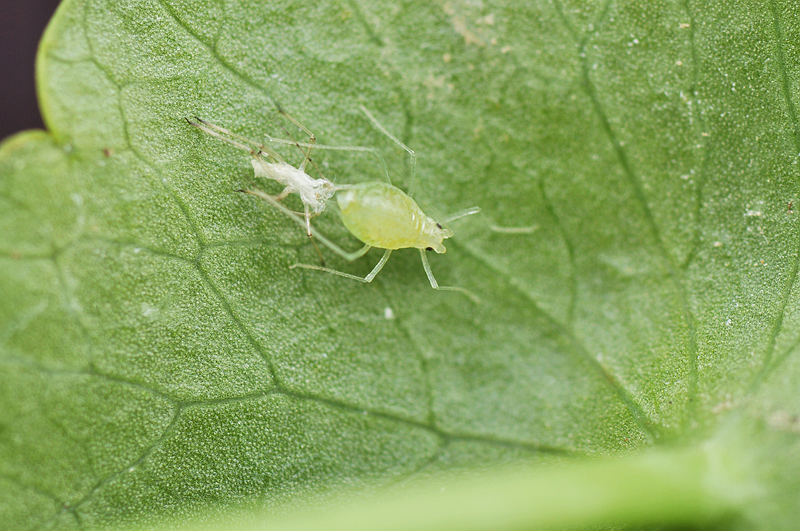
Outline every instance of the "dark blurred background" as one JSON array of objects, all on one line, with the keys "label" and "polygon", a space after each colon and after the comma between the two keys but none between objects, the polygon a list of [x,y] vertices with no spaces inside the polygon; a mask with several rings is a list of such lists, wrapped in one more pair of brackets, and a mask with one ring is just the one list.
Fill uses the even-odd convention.
[{"label": "dark blurred background", "polygon": [[34,80],[34,63],[37,46],[46,25],[60,1],[56,0],[0,0],[0,140],[16,132],[26,129],[43,127],[36,100]]}]

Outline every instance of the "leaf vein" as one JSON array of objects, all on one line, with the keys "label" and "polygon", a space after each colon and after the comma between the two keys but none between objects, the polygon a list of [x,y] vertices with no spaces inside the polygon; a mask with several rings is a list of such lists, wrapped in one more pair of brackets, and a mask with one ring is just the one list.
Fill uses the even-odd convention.
[{"label": "leaf vein", "polygon": [[126,471],[136,467],[142,463],[172,435],[184,409],[179,407],[175,412],[172,419],[158,439],[143,451],[141,455],[125,465],[121,466],[118,470],[99,480],[92,487],[80,500],[73,505],[73,509],[76,510],[85,504],[88,503],[97,491],[115,479],[122,476]]},{"label": "leaf vein", "polygon": [[[693,316],[689,304],[688,296],[681,271],[676,265],[665,244],[654,215],[643,189],[641,182],[630,163],[626,152],[617,137],[608,116],[603,107],[596,89],[590,75],[591,70],[588,57],[587,42],[585,40],[577,44],[580,50],[579,57],[583,87],[592,105],[593,110],[606,134],[624,175],[634,193],[636,200],[639,204],[647,226],[651,236],[667,270],[668,277],[676,290],[680,308],[688,334],[688,355],[690,359],[690,373],[696,365],[697,349],[696,333]],[[598,18],[596,23],[598,27],[610,7],[610,2],[604,6],[602,16]],[[687,415],[684,419],[684,423],[689,423],[689,413],[691,408],[687,408]],[[689,400],[689,404],[696,404],[696,400]]]},{"label": "leaf vein", "polygon": [[182,29],[199,44],[206,48],[213,58],[226,70],[242,81],[247,85],[255,89],[266,97],[273,106],[279,108],[278,104],[271,94],[262,86],[254,80],[235,68],[221,56],[213,46],[203,40],[200,35],[196,32],[176,15],[174,11],[167,3],[162,0],[156,0],[169,15],[178,27]]},{"label": "leaf vein", "polygon": [[[758,388],[774,370],[778,368],[789,356],[791,349],[776,357],[775,350],[777,339],[781,331],[793,288],[797,283],[800,266],[800,245],[798,245],[794,255],[790,272],[783,288],[780,305],[771,330],[761,369],[755,376],[750,388],[751,393]],[[777,61],[781,77],[781,93],[785,101],[793,133],[794,153],[800,153],[800,126],[798,122],[796,109],[791,97],[790,81],[786,62],[783,50],[783,32],[779,15],[775,0],[770,0],[770,6],[772,17],[772,28],[776,43]]]},{"label": "leaf vein", "polygon": [[[549,324],[558,335],[562,337],[570,348],[570,354],[577,356],[587,362],[604,383],[608,385],[622,402],[645,434],[651,439],[657,436],[660,430],[646,414],[641,406],[617,381],[595,357],[590,354],[588,350],[573,333],[571,329],[542,308],[536,299],[521,286],[515,279],[510,278],[508,284],[531,303],[532,309]],[[503,272],[499,270],[494,262],[476,251],[468,246],[459,246],[469,255],[483,264],[501,277]],[[454,241],[451,246],[456,246]]]},{"label": "leaf vein", "polygon": [[123,133],[124,141],[136,158],[153,170],[158,177],[161,184],[178,206],[190,227],[193,236],[196,242],[202,243],[202,234],[188,207],[173,188],[169,186],[158,166],[151,163],[135,148],[131,139],[128,120],[121,100],[123,90],[126,85],[119,82],[114,78],[112,71],[99,60],[94,50],[94,45],[89,35],[87,19],[88,3],[84,8],[82,15],[82,28],[85,34],[91,60],[103,74],[109,82],[116,86],[117,98],[117,105],[123,125]]}]

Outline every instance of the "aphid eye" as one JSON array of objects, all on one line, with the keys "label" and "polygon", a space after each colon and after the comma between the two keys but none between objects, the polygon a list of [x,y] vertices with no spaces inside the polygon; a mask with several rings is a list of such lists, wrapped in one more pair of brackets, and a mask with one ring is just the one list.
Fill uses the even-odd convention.
[{"label": "aphid eye", "polygon": [[432,251],[435,250],[431,247],[428,247],[427,246],[426,251]]},{"label": "aphid eye", "polygon": [[437,223],[436,226],[440,229],[442,229],[443,228],[441,224],[439,223]]}]

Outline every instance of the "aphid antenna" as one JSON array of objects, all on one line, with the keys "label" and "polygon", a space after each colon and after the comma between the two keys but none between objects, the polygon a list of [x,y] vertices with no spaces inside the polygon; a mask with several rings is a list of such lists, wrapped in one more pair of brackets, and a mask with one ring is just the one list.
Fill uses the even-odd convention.
[{"label": "aphid antenna", "polygon": [[[416,175],[416,155],[414,151],[402,142],[385,128],[372,114],[363,104],[359,104],[359,108],[363,112],[373,125],[376,128],[382,133],[388,137],[408,153],[410,157],[411,175],[408,187],[407,196],[413,197]],[[388,169],[387,171],[387,179],[388,177]]]},{"label": "aphid antenna", "polygon": [[[485,213],[483,216],[486,220],[488,222],[489,228],[492,232],[499,232],[503,234],[532,234],[537,231],[540,225],[535,225],[528,227],[501,227],[500,225],[496,225]],[[459,211],[445,218],[441,223],[448,223],[469,216],[481,213],[481,207],[470,207]]]},{"label": "aphid antenna", "polygon": [[[488,222],[488,226],[491,231],[500,233],[511,234],[531,234],[539,228],[537,224],[529,227],[505,227],[497,225],[487,216],[484,213],[484,217]],[[480,207],[475,206],[457,212],[446,218],[441,223],[446,223],[466,217],[474,214],[481,213]]]},{"label": "aphid antenna", "polygon": [[481,212],[480,207],[474,206],[462,210],[455,213],[443,219],[441,223],[446,223],[479,213]]},{"label": "aphid antenna", "polygon": [[535,225],[528,227],[502,227],[494,224],[490,224],[488,228],[494,232],[509,234],[531,234],[538,230],[539,226]]}]

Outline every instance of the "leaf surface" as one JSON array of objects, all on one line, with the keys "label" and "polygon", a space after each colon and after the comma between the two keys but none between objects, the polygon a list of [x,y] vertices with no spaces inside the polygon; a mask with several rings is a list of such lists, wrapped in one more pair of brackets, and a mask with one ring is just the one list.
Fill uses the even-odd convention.
[{"label": "leaf surface", "polygon": [[[66,0],[44,36],[38,62],[39,95],[49,133],[27,132],[5,141],[0,152],[0,438],[0,514],[17,529],[97,529],[254,508],[277,512],[345,490],[403,483],[431,472],[485,464],[609,455],[701,439],[740,418],[751,420],[789,463],[798,429],[798,169],[798,8],[794,3],[584,2],[218,2]],[[280,107],[313,131],[321,145],[374,147],[384,154],[393,183],[408,187],[411,173],[406,153],[367,121],[360,104],[418,154],[416,196],[426,211],[447,214],[478,204],[486,215],[455,221],[447,255],[430,257],[440,284],[467,288],[483,300],[478,306],[459,293],[431,291],[415,250],[399,250],[372,284],[288,267],[319,260],[304,231],[270,205],[235,190],[253,188],[280,193],[278,184],[254,179],[249,155],[188,125],[194,115],[261,142],[265,134],[305,142],[308,138],[276,111]],[[366,151],[319,149],[311,156],[319,171],[339,184],[383,179],[383,165]],[[315,227],[349,250],[359,245],[331,211],[314,220]],[[377,250],[350,265],[323,248],[329,266],[363,277],[379,259]],[[787,468],[777,480],[788,508],[797,493]],[[492,232],[491,225],[536,227],[531,235]],[[287,160],[298,165],[304,154],[295,145],[276,146]],[[294,196],[288,208],[303,209]]]}]

